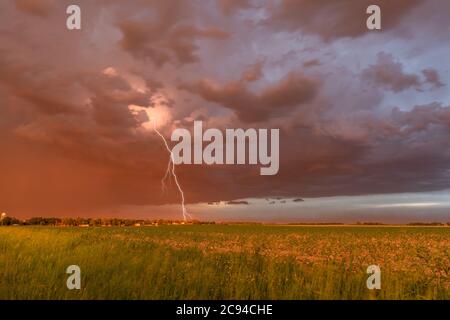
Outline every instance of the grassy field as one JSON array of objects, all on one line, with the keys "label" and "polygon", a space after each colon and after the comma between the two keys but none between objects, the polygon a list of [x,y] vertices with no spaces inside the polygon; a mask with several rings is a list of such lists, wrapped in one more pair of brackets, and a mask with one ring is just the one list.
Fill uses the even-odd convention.
[{"label": "grassy field", "polygon": [[[450,227],[334,227],[231,225],[192,225],[184,226],[133,227],[128,228],[0,227],[0,299],[449,299],[450,269]],[[82,273],[82,289],[69,291],[66,287],[66,267],[74,264],[80,266]],[[381,290],[367,290],[365,269],[373,263],[381,267]]]}]

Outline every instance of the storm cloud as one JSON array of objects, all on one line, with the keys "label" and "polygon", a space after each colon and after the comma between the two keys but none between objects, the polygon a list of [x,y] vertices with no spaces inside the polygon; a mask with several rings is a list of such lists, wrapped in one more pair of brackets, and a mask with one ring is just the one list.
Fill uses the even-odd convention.
[{"label": "storm cloud", "polygon": [[205,127],[226,128],[280,128],[280,170],[277,176],[259,176],[257,167],[189,165],[177,167],[188,203],[231,201],[237,199],[275,197],[308,197],[430,191],[450,188],[450,104],[447,85],[450,75],[446,60],[450,54],[449,35],[442,31],[443,13],[450,5],[437,0],[425,1],[418,0],[378,1],[383,13],[383,31],[373,33],[365,29],[366,7],[374,1],[251,1],[115,1],[78,1],[83,13],[83,30],[68,31],[65,27],[67,1],[35,0],[17,0],[0,2],[0,209],[13,215],[103,213],[114,207],[177,204],[180,198],[173,185],[162,195],[160,181],[167,167],[168,155],[160,140],[149,127],[149,114],[158,119],[161,131],[167,138],[176,127],[191,129],[194,120],[203,120]]}]

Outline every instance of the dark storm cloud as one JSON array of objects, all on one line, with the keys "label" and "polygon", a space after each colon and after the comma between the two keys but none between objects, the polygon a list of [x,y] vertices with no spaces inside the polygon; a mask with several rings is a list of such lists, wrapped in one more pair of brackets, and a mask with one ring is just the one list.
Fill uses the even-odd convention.
[{"label": "dark storm cloud", "polygon": [[248,201],[244,201],[232,200],[233,201],[228,201],[227,204],[230,205],[249,205],[249,202]]},{"label": "dark storm cloud", "polygon": [[228,37],[228,33],[216,27],[212,26],[205,28],[199,28],[195,25],[183,23],[183,19],[188,11],[192,10],[187,1],[172,1],[166,3],[151,6],[157,12],[152,15],[153,19],[146,19],[143,21],[127,20],[118,22],[118,25],[123,35],[123,37],[120,43],[122,47],[136,57],[141,58],[148,58],[154,63],[159,66],[167,62],[173,57],[180,63],[184,64],[196,62],[200,59],[196,54],[198,47],[195,40],[203,38],[218,39],[224,39]]},{"label": "dark storm cloud", "polygon": [[[0,210],[22,214],[89,214],[124,205],[146,205],[179,202],[177,191],[171,189],[169,195],[161,195],[160,180],[166,169],[168,158],[160,139],[144,126],[149,121],[145,111],[130,112],[130,104],[164,113],[169,120],[160,128],[167,137],[173,128],[182,126],[192,129],[192,120],[202,119],[207,127],[228,128],[280,128],[280,172],[277,176],[263,177],[255,166],[178,166],[178,171],[188,203],[274,196],[293,197],[434,190],[449,186],[449,102],[445,100],[448,77],[442,62],[428,55],[430,46],[439,46],[435,56],[449,51],[445,44],[432,38],[440,28],[431,22],[419,37],[398,43],[395,35],[388,32],[385,39],[374,39],[374,45],[365,40],[362,26],[366,1],[286,1],[276,2],[228,1],[206,4],[202,1],[80,1],[84,18],[82,31],[70,32],[65,29],[65,8],[69,1],[17,1],[0,2],[0,151]],[[415,32],[418,25],[406,23],[409,14],[424,1],[380,1],[387,30],[398,28]],[[297,40],[298,31],[327,40]],[[426,19],[432,21],[438,10],[429,6]],[[369,52],[379,52],[382,45],[385,52],[372,62]],[[349,38],[344,46],[338,47],[342,38]],[[408,93],[408,100],[398,96]]]},{"label": "dark storm cloud", "polygon": [[[314,99],[318,91],[319,83],[316,79],[307,77],[299,74],[290,73],[278,82],[266,87],[259,93],[255,93],[249,90],[245,82],[241,81],[233,81],[223,85],[219,85],[210,80],[203,80],[191,85],[184,85],[183,88],[199,95],[208,101],[218,103],[224,107],[233,110],[243,122],[255,122],[267,120],[272,116],[286,112],[302,104],[304,104]],[[248,81],[248,73],[244,72],[243,78]]]},{"label": "dark storm cloud", "polygon": [[267,23],[286,30],[293,31],[301,31],[307,34],[312,34],[317,35],[326,40],[331,40],[343,37],[357,37],[363,35],[367,32],[366,20],[361,18],[369,5],[379,5],[383,14],[383,29],[388,30],[397,26],[403,17],[407,15],[409,11],[425,1],[421,0],[398,0],[394,1],[386,0],[363,0],[359,1],[349,0],[342,0],[337,2],[333,0],[281,0],[281,4],[275,7]]},{"label": "dark storm cloud", "polygon": [[245,70],[244,71],[241,78],[245,81],[251,82],[256,81],[262,78],[263,76],[263,67],[264,63],[261,61],[259,61],[251,65]]},{"label": "dark storm cloud", "polygon": [[[423,132],[429,130],[434,130],[441,128],[448,130],[450,129],[450,106],[444,106],[436,102],[426,105],[421,105],[415,106],[411,111],[401,111],[396,108],[392,111],[391,119],[394,121],[396,127],[399,128],[398,133],[403,135],[410,136],[414,133]],[[433,144],[433,141],[429,141],[430,144]]]},{"label": "dark storm cloud", "polygon": [[445,85],[441,80],[438,71],[434,69],[430,68],[422,70],[422,72],[425,78],[427,83],[428,83],[434,88],[439,88],[445,86]]},{"label": "dark storm cloud", "polygon": [[423,84],[428,84],[433,89],[438,89],[444,86],[440,78],[438,71],[432,68],[427,68],[422,70],[421,73],[424,79],[422,80],[420,75],[411,73],[406,73],[404,70],[404,66],[391,55],[382,52],[378,54],[376,63],[363,70],[362,78],[378,86],[395,92],[399,92],[410,89],[422,90]]},{"label": "dark storm cloud", "polygon": [[142,58],[148,58],[159,66],[168,61],[173,56],[182,64],[197,62],[198,58],[195,53],[198,48],[197,44],[195,43],[196,39],[201,38],[223,39],[228,37],[227,33],[216,28],[200,29],[193,26],[174,26],[172,30],[168,33],[165,29],[155,28],[144,23],[133,21],[125,21],[120,24],[120,28],[123,34],[123,38],[121,42],[122,47],[137,57]]},{"label": "dark storm cloud", "polygon": [[385,53],[379,53],[376,64],[372,65],[363,71],[363,78],[381,87],[397,92],[413,88],[419,89],[421,84],[419,76],[413,74],[405,73],[403,69],[403,65],[395,60],[393,56]]}]

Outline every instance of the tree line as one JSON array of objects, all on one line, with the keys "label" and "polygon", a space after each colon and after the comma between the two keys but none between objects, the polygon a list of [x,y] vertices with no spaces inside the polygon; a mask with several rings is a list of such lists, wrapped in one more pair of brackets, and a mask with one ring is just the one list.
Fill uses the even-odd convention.
[{"label": "tree line", "polygon": [[21,220],[13,217],[4,217],[0,222],[0,226],[8,226],[21,225],[25,226],[29,225],[31,226],[35,225],[46,226],[133,226],[156,225],[190,224],[214,224],[214,222],[204,222],[196,220],[185,222],[180,220],[160,219],[149,220],[143,219],[134,219],[112,218],[67,218],[45,217],[35,217],[28,219]]},{"label": "tree line", "polygon": [[[113,218],[67,218],[45,217],[35,217],[23,220],[8,216],[0,219],[0,226],[12,226],[17,225],[28,226],[87,226],[130,226],[163,225],[192,224],[215,224],[215,222],[209,222],[194,220],[187,222],[181,220],[159,219],[155,219],[151,220],[147,219],[135,219]],[[421,222],[415,222],[406,224],[412,226],[450,226],[450,221],[446,223],[434,222],[429,223]],[[287,223],[293,225],[342,225],[342,223]],[[377,222],[357,222],[356,225],[384,225],[383,223]],[[252,223],[246,222],[240,222],[239,224],[261,224],[256,222]],[[226,224],[233,224],[231,221]]]}]

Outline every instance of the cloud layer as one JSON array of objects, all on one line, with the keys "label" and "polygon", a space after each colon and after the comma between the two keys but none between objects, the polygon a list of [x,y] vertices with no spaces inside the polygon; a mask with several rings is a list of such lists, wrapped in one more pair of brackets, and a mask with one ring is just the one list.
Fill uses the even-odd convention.
[{"label": "cloud layer", "polygon": [[[183,127],[192,130],[193,120],[203,120],[205,127],[228,128],[281,128],[280,171],[276,176],[260,176],[258,166],[181,166],[177,168],[189,203],[227,201],[249,197],[298,196],[307,197],[429,191],[450,188],[450,102],[448,92],[450,76],[446,60],[450,54],[449,33],[441,31],[450,5],[437,0],[359,1],[293,1],[289,0],[245,1],[221,0],[215,2],[172,0],[100,1],[80,1],[83,21],[81,31],[68,31],[65,27],[67,1],[41,0],[17,0],[0,2],[0,210],[22,215],[99,213],[117,207],[178,203],[179,197],[172,184],[167,194],[161,194],[160,180],[166,171],[168,154],[149,124],[149,116],[157,117],[160,130],[168,137],[174,128]],[[366,7],[374,2],[382,7],[383,31],[370,32],[365,29]]]}]

